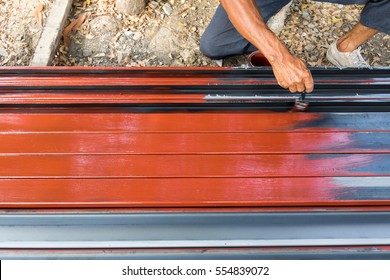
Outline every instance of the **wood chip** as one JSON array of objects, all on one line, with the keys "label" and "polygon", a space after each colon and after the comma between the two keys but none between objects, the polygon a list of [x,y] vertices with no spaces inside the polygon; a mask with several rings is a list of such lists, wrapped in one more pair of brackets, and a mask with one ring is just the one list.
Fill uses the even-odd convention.
[{"label": "wood chip", "polygon": [[64,41],[64,43],[67,47],[70,43],[70,40],[69,35],[71,31],[76,31],[83,23],[89,14],[85,13],[81,15],[76,19],[74,20],[64,29],[63,35]]},{"label": "wood chip", "polygon": [[43,27],[43,11],[44,7],[42,3],[40,1],[39,3],[35,9],[34,12],[34,16],[36,20],[40,27]]}]

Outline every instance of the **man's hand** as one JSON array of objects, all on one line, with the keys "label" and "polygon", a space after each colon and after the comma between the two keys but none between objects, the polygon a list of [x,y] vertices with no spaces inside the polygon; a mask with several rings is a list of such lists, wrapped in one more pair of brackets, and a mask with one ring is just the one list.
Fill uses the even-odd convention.
[{"label": "man's hand", "polygon": [[285,55],[279,56],[271,63],[273,70],[275,76],[277,80],[279,85],[284,88],[289,89],[291,93],[297,92],[301,92],[305,91],[309,93],[313,91],[314,84],[312,76],[310,71],[302,61],[298,58],[287,52]]},{"label": "man's hand", "polygon": [[271,64],[275,75],[278,82],[282,87],[287,88],[292,92],[302,91],[311,92],[313,89],[313,79],[310,72],[302,61],[290,53],[284,45],[268,28],[262,17],[260,12],[257,7],[255,0],[220,0],[232,23],[240,34],[255,46],[268,60]]}]

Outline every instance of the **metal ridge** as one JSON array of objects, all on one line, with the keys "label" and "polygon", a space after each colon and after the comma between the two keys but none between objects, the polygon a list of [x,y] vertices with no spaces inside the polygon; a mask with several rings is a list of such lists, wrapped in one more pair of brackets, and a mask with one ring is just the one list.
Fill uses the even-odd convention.
[{"label": "metal ridge", "polygon": [[303,247],[265,248],[206,248],[192,249],[188,248],[180,249],[81,249],[64,249],[60,250],[50,249],[27,249],[0,250],[0,259],[5,260],[28,260],[45,259],[56,260],[60,259],[65,260],[162,260],[300,260],[304,259],[331,260],[379,260],[390,259],[390,246],[338,246],[336,247]]},{"label": "metal ridge", "polygon": [[0,215],[0,249],[76,249],[163,248],[224,248],[249,247],[332,246],[390,246],[390,212],[349,212],[321,213],[307,212],[305,213],[168,213],[118,214],[48,214],[26,215],[20,214]]},{"label": "metal ridge", "polygon": [[[300,94],[293,94],[279,86],[270,68],[245,68],[241,69],[223,68],[97,68],[52,67],[34,68],[25,67],[4,68],[0,69],[0,107],[5,108],[24,108],[89,107],[97,105],[107,107],[121,107],[138,111],[207,110],[227,110],[246,109],[285,111],[290,109]],[[349,112],[366,111],[386,112],[390,110],[390,68],[370,69],[311,69],[315,80],[315,91],[307,95],[307,99],[310,103],[309,111],[316,112],[328,111],[332,112],[345,111]]]}]

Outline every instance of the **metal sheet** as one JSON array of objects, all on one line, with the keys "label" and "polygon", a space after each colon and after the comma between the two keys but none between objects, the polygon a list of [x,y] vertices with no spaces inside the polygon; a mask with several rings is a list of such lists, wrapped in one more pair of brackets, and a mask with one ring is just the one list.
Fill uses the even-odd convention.
[{"label": "metal sheet", "polygon": [[371,206],[376,205],[385,206],[390,206],[390,177],[303,177],[299,178],[194,178],[182,179],[178,178],[154,179],[147,178],[141,179],[128,179],[124,178],[116,179],[0,179],[0,204],[2,208],[24,208],[28,209],[41,208],[78,208],[141,207],[211,207],[258,207],[315,206],[319,207],[340,206]]},{"label": "metal sheet", "polygon": [[370,213],[177,213],[163,214],[159,213],[139,214],[88,214],[69,215],[64,214],[30,215],[20,215],[16,214],[0,216],[0,249],[30,249],[102,248],[204,248],[227,247],[330,246],[379,245],[390,245],[390,212],[372,212]]},{"label": "metal sheet", "polygon": [[[266,110],[288,110],[299,96],[279,87],[271,69],[183,68],[94,68],[55,67],[57,68],[0,68],[0,104],[17,105],[75,105],[108,104],[120,106],[136,107],[136,105],[145,104],[149,107],[163,104],[170,105],[172,110],[180,108],[182,104],[195,104],[210,108],[210,103],[213,108],[219,104],[230,104],[242,106],[256,104]],[[306,97],[311,103],[310,110],[318,110],[317,105],[335,111],[344,111],[346,106],[351,110],[357,106],[376,111],[386,110],[379,106],[390,107],[390,72],[389,68],[363,70],[349,69],[331,69],[312,69],[316,87],[315,91]],[[355,106],[349,106],[352,101]]]},{"label": "metal sheet", "polygon": [[341,246],[335,247],[310,247],[268,248],[211,248],[191,249],[187,248],[179,249],[105,249],[101,250],[97,249],[93,250],[84,249],[72,250],[68,249],[56,250],[43,249],[39,250],[33,249],[26,250],[24,249],[0,250],[0,259],[5,260],[17,260],[21,259],[25,260],[44,259],[54,260],[58,259],[67,260],[166,260],[300,260],[304,259],[317,260],[363,260],[381,260],[390,259],[390,247],[386,246],[355,246],[353,247]]}]

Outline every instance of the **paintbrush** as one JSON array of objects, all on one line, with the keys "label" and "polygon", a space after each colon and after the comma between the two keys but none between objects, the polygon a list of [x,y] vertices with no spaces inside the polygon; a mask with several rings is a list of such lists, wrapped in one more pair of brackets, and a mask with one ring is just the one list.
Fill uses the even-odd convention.
[{"label": "paintbrush", "polygon": [[304,112],[308,109],[309,103],[306,99],[306,91],[304,91],[300,94],[302,95],[295,101],[294,107],[291,110],[291,112]]}]

